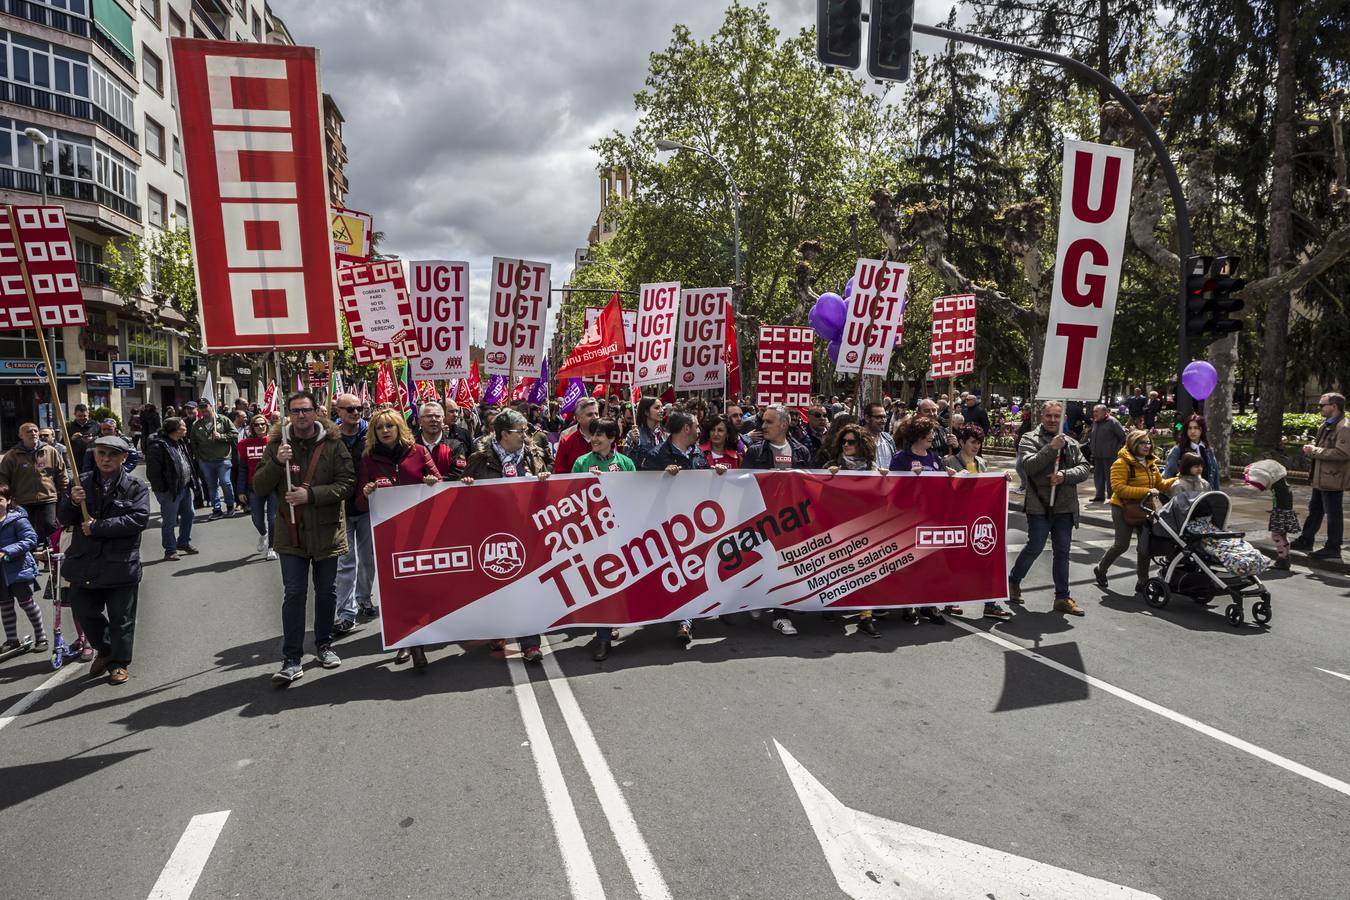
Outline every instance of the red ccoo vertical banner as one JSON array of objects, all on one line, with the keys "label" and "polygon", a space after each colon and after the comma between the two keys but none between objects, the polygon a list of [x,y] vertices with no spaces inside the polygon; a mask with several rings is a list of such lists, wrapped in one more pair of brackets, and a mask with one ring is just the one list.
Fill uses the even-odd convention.
[{"label": "red ccoo vertical banner", "polygon": [[204,342],[208,352],[263,351],[275,348],[339,349],[341,342],[327,191],[317,52],[314,48],[174,38],[170,42],[180,118]]}]

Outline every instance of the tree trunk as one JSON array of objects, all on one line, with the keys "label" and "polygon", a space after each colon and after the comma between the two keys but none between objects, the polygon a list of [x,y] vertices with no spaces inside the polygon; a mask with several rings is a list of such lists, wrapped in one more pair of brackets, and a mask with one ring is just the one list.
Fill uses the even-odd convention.
[{"label": "tree trunk", "polygon": [[[1277,65],[1269,229],[1269,274],[1278,275],[1291,265],[1293,254],[1293,181],[1295,74],[1294,69],[1293,0],[1279,0],[1277,7]],[[1286,350],[1292,294],[1285,292],[1271,298],[1266,311],[1256,438],[1257,446],[1274,448],[1280,445],[1286,392]]]},{"label": "tree trunk", "polygon": [[1205,413],[1210,441],[1216,456],[1221,477],[1226,481],[1231,458],[1231,444],[1232,402],[1238,358],[1238,334],[1229,334],[1209,347],[1209,360],[1218,372],[1219,379],[1215,390],[1205,402]]}]

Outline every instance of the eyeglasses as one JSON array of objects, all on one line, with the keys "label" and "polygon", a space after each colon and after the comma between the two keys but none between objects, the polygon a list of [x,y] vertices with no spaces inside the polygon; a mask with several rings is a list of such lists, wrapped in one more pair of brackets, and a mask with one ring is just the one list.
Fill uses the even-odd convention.
[{"label": "eyeglasses", "polygon": [[358,406],[338,407],[339,410],[349,413],[357,413],[365,410],[365,405],[356,405]]},{"label": "eyeglasses", "polygon": [[520,435],[525,433],[525,429],[507,429],[503,431],[503,434],[513,434]]},{"label": "eyeglasses", "polygon": [[289,414],[294,415],[307,415],[312,414],[316,411],[314,407],[298,408],[293,408],[289,409]]},{"label": "eyeglasses", "polygon": [[851,445],[857,445],[858,442],[856,438],[850,437],[843,439],[842,445],[846,446]]}]

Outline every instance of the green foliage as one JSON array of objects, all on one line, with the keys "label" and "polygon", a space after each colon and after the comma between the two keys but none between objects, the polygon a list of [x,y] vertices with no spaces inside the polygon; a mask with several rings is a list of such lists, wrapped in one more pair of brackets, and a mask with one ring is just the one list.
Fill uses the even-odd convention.
[{"label": "green foliage", "polygon": [[100,423],[109,418],[116,419],[118,431],[121,432],[123,424],[120,416],[109,407],[105,406],[99,406],[90,411],[90,418],[94,421]]},{"label": "green foliage", "polygon": [[190,320],[196,320],[196,287],[190,231],[185,224],[169,230],[152,230],[145,236],[130,236],[119,243],[111,240],[105,247],[103,269],[108,274],[111,287],[129,309],[138,310],[143,301],[149,300],[158,316],[168,304]]},{"label": "green foliage", "polygon": [[[1303,435],[1315,435],[1325,420],[1320,414],[1301,413],[1284,413],[1281,431],[1286,438],[1297,438]],[[1257,418],[1255,414],[1235,415],[1232,422],[1233,433],[1240,435],[1253,435],[1256,430]]]}]

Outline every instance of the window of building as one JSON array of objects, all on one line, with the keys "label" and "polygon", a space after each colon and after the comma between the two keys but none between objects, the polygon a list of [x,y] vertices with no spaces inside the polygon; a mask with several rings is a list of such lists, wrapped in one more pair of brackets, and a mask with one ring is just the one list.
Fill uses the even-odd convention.
[{"label": "window of building", "polygon": [[186,23],[180,16],[171,9],[168,18],[168,30],[171,36],[175,36],[182,37],[186,36]]},{"label": "window of building", "polygon": [[253,10],[251,14],[251,27],[254,40],[258,42],[262,42],[262,21],[257,11]]},{"label": "window of building", "polygon": [[167,228],[167,198],[165,194],[153,188],[148,188],[147,195],[147,220],[150,225],[162,228]]},{"label": "window of building", "polygon": [[95,105],[121,124],[133,131],[137,128],[134,107],[134,98],[131,92],[121,81],[114,77],[95,61],[90,66],[90,75],[92,86],[90,98]]},{"label": "window of building", "polygon": [[20,34],[0,31],[0,76],[17,83],[85,100],[90,99],[90,64],[87,54],[39,41]]},{"label": "window of building", "polygon": [[[13,331],[0,332],[0,358],[17,359],[42,359],[42,352],[38,344],[38,339],[30,329],[22,329]],[[48,345],[50,350],[51,333],[56,335],[56,346],[55,355],[58,360],[65,358],[64,337],[64,329],[53,329],[46,332]]]},{"label": "window of building", "polygon": [[188,210],[186,205],[180,202],[175,202],[175,213],[176,219],[174,224],[176,228],[184,228],[188,227]]},{"label": "window of building", "polygon": [[172,137],[172,150],[173,156],[172,161],[172,165],[174,172],[180,175],[184,174],[183,158],[180,138],[176,135]]},{"label": "window of building", "polygon": [[145,136],[144,149],[148,153],[161,161],[165,161],[165,132],[163,126],[147,115],[145,121]]},{"label": "window of building", "polygon": [[142,49],[142,80],[161,96],[164,92],[162,64],[159,57],[143,44]]},{"label": "window of building", "polygon": [[160,0],[141,0],[141,8],[151,20],[158,26],[161,24],[161,4]]},{"label": "window of building", "polygon": [[136,166],[128,159],[100,142],[94,141],[95,182],[120,197],[134,203],[138,203]]},{"label": "window of building", "polygon": [[103,284],[107,279],[102,270],[103,256],[103,249],[100,245],[75,237],[74,242],[79,281],[84,284],[95,285]]},{"label": "window of building", "polygon": [[143,323],[125,322],[127,356],[134,364],[146,366],[169,367],[169,335],[161,330],[153,329]]},{"label": "window of building", "polygon": [[69,12],[79,16],[88,17],[88,0],[30,0],[33,2],[56,9]]}]

